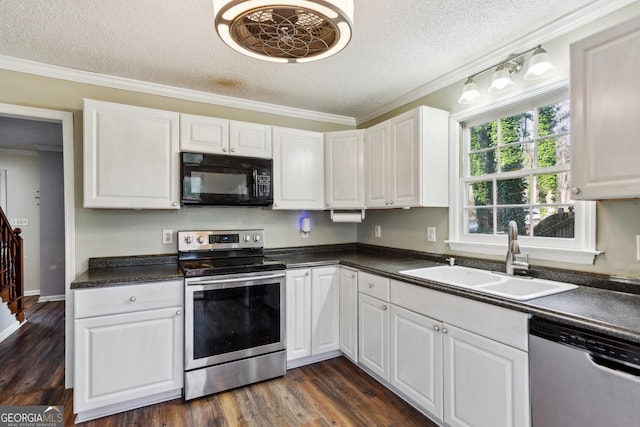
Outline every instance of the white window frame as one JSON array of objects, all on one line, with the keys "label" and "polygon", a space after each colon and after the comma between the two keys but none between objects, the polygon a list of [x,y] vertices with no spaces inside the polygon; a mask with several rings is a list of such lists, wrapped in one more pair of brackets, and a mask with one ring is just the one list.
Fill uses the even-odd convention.
[{"label": "white window frame", "polygon": [[[464,122],[474,122],[485,117],[489,120],[510,115],[519,109],[526,110],[526,104],[537,103],[544,103],[548,100],[549,105],[564,98],[568,100],[568,80],[564,79],[553,84],[528,90],[504,100],[461,112],[450,116],[450,133],[449,149],[450,163],[449,190],[450,194],[449,219],[449,240],[445,241],[453,251],[487,255],[506,255],[507,247],[507,235],[488,235],[469,233],[464,229],[465,222],[463,218],[465,187],[462,175],[464,171],[463,165],[468,161],[468,150],[463,139],[462,127]],[[522,253],[526,252],[530,259],[554,261],[582,264],[593,264],[597,255],[602,252],[596,250],[596,203],[587,201],[576,201],[575,234],[574,239],[568,239],[522,236],[518,237]]]}]

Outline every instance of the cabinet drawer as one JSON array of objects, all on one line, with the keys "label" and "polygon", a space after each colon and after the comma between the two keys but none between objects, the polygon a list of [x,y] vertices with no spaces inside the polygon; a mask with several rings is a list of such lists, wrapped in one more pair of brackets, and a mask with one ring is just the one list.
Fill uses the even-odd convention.
[{"label": "cabinet drawer", "polygon": [[76,319],[90,317],[147,310],[168,307],[182,306],[184,298],[184,280],[174,280],[172,281],[156,282],[132,285],[127,285],[104,288],[80,289],[75,291],[74,313]]},{"label": "cabinet drawer", "polygon": [[385,301],[389,302],[390,298],[390,290],[389,279],[364,272],[358,272],[358,288],[359,292],[366,294]]}]

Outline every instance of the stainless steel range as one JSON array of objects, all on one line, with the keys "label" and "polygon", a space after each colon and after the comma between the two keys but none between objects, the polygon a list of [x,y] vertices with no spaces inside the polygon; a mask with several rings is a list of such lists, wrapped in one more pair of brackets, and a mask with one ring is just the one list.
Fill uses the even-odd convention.
[{"label": "stainless steel range", "polygon": [[264,230],[225,230],[221,231],[178,231],[179,262],[185,274],[185,400],[284,375],[286,369],[285,324],[285,264],[263,256]]}]

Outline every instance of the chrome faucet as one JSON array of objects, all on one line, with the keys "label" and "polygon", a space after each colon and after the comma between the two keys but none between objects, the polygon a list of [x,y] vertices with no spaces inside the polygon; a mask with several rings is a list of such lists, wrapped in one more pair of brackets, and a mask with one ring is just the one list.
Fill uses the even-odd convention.
[{"label": "chrome faucet", "polygon": [[521,253],[518,241],[517,223],[514,221],[510,221],[508,225],[508,245],[506,259],[506,273],[513,276],[516,269],[525,271],[529,269],[528,254],[525,253],[525,261],[519,261],[516,259],[516,255]]}]

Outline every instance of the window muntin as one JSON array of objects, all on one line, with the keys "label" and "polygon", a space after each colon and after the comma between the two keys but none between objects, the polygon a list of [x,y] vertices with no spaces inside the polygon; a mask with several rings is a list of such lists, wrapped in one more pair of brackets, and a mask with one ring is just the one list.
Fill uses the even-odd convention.
[{"label": "window muntin", "polygon": [[570,137],[569,117],[570,113],[569,100],[564,100],[481,122],[464,126],[466,148],[465,153],[463,184],[465,195],[463,203],[464,235],[493,236],[506,234],[508,221],[514,220],[518,225],[518,233],[523,236],[559,239],[573,239],[575,235],[575,204],[571,199],[569,183]]}]

